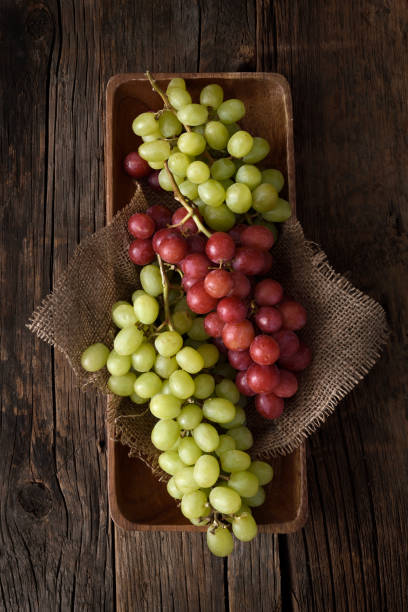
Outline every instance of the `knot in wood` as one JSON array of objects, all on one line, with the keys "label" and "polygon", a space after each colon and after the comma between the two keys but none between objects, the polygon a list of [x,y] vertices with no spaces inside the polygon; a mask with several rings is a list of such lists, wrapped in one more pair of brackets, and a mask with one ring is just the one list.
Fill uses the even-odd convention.
[{"label": "knot in wood", "polygon": [[22,487],[18,493],[17,499],[24,511],[38,519],[41,519],[48,515],[51,510],[53,505],[51,492],[45,484],[41,482],[29,482],[22,486]]},{"label": "knot in wood", "polygon": [[30,12],[26,20],[26,29],[29,34],[35,39],[40,39],[51,32],[53,29],[53,21],[51,15],[45,7],[39,7],[41,8],[36,8]]}]

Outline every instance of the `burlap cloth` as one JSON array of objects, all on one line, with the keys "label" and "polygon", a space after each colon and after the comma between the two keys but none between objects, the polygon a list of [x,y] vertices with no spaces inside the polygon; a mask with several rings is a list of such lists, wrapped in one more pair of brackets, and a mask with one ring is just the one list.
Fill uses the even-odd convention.
[{"label": "burlap cloth", "polygon": [[[313,351],[313,363],[300,377],[299,391],[294,398],[285,401],[286,411],[274,422],[259,417],[251,404],[247,407],[248,423],[253,432],[255,441],[251,454],[259,459],[289,453],[296,448],[325,421],[342,398],[366,375],[377,359],[388,334],[385,312],[378,303],[357,289],[345,278],[334,271],[319,247],[305,240],[301,225],[294,218],[284,224],[278,241],[273,250],[276,261],[272,276],[283,283],[286,293],[301,301],[308,311],[308,324],[300,334]],[[174,200],[168,195],[159,195],[150,190],[145,192],[139,186],[130,203],[115,216],[112,223],[87,238],[78,246],[66,271],[57,282],[53,291],[33,314],[28,326],[40,338],[60,350],[67,358],[78,378],[78,383],[83,387],[90,385],[107,394],[107,370],[92,374],[86,373],[80,366],[81,353],[89,344],[102,341],[112,348],[114,333],[110,312],[112,304],[119,299],[130,300],[132,292],[139,287],[138,270],[128,257],[129,236],[127,230],[127,221],[130,215],[160,201],[174,207]],[[156,472],[158,451],[151,444],[150,433],[155,420],[146,407],[133,404],[130,400],[110,396],[107,413],[110,435],[129,446],[129,453],[140,457]]]}]

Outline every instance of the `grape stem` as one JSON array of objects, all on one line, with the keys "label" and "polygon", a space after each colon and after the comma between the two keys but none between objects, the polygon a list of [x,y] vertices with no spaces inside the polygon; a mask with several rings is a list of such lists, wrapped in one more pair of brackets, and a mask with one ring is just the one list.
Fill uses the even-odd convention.
[{"label": "grape stem", "polygon": [[[170,104],[169,99],[165,92],[161,89],[148,70],[145,74],[151,85],[153,90],[157,92],[162,99],[164,104],[165,109],[170,110],[176,114],[177,114],[173,106]],[[191,131],[190,126],[182,124],[184,128],[187,132]]]},{"label": "grape stem", "polygon": [[162,260],[159,254],[156,255],[159,265],[161,276],[163,288],[163,298],[165,321],[167,324],[170,331],[174,331],[174,328],[171,319],[169,304],[168,295],[169,285],[166,273],[165,272]]}]

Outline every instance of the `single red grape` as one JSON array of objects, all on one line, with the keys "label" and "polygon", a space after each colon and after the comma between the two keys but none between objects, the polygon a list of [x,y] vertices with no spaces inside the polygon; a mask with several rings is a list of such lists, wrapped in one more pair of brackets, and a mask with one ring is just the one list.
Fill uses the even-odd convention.
[{"label": "single red grape", "polygon": [[234,255],[235,251],[235,244],[232,238],[226,232],[215,232],[208,240],[206,246],[206,253],[210,260],[216,263],[230,261]]},{"label": "single red grape", "polygon": [[260,330],[264,332],[271,333],[277,332],[281,328],[282,324],[282,316],[280,312],[277,308],[270,306],[263,306],[256,312],[255,319],[256,324]]},{"label": "single red grape", "polygon": [[150,187],[154,190],[158,192],[164,191],[160,185],[158,177],[160,172],[159,170],[153,170],[148,176],[147,180]]},{"label": "single red grape", "polygon": [[249,279],[245,275],[240,272],[232,271],[231,275],[233,283],[233,286],[228,296],[233,296],[241,298],[246,298],[250,294],[251,290],[251,285]]},{"label": "single red grape", "polygon": [[135,239],[130,245],[128,251],[129,257],[134,264],[141,265],[145,265],[150,263],[154,260],[155,256],[154,251],[152,247],[152,243],[150,239]]},{"label": "single red grape", "polygon": [[174,264],[178,263],[186,256],[187,252],[187,244],[185,239],[178,233],[174,236],[166,237],[162,240],[157,248],[157,251],[160,256],[165,262]]},{"label": "single red grape", "polygon": [[228,232],[229,234],[236,244],[241,244],[241,236],[243,232],[249,226],[246,224],[237,224]]},{"label": "single red grape", "polygon": [[207,274],[210,266],[210,262],[206,255],[201,253],[190,253],[182,261],[180,266],[184,274],[193,278],[199,279],[203,279]]},{"label": "single red grape", "polygon": [[253,326],[247,319],[236,323],[226,323],[222,332],[222,338],[225,345],[229,350],[244,350],[249,347],[255,335]]},{"label": "single red grape", "polygon": [[148,163],[143,159],[140,156],[137,152],[131,152],[124,158],[123,163],[123,167],[126,173],[130,176],[137,179],[142,178],[147,176],[151,173],[151,169]]},{"label": "single red grape", "polygon": [[279,370],[276,365],[262,365],[255,363],[248,368],[247,373],[247,378],[250,388],[256,393],[270,393],[279,382]]},{"label": "single red grape", "polygon": [[247,370],[249,366],[253,363],[248,350],[238,351],[232,350],[228,350],[228,356],[229,362],[232,367],[237,370]]},{"label": "single red grape", "polygon": [[283,327],[287,329],[294,330],[299,330],[305,326],[307,318],[307,314],[306,311],[302,305],[295,301],[286,301],[281,303],[278,307],[281,312],[283,319]]},{"label": "single red grape", "polygon": [[274,338],[279,345],[280,349],[280,359],[293,356],[298,350],[300,345],[299,337],[292,331],[283,329],[273,334]]},{"label": "single red grape", "polygon": [[270,230],[266,227],[261,225],[251,225],[244,229],[240,237],[242,245],[253,247],[268,251],[273,245],[275,241],[274,236]]},{"label": "single red grape", "polygon": [[274,419],[279,417],[283,413],[284,407],[284,401],[273,393],[268,393],[257,395],[255,401],[255,405],[256,409],[264,418],[269,419]]},{"label": "single red grape", "polygon": [[245,246],[237,249],[232,264],[235,271],[251,276],[259,274],[263,267],[265,262],[263,251],[261,249]]},{"label": "single red grape", "polygon": [[286,370],[280,369],[280,379],[279,384],[275,387],[273,392],[277,397],[284,398],[289,398],[293,396],[297,392],[298,388],[298,382],[296,376],[291,372]]},{"label": "single red grape", "polygon": [[205,290],[204,285],[204,281],[200,280],[193,285],[187,292],[187,303],[190,309],[194,312],[198,314],[205,314],[215,309],[217,304],[217,300],[208,295]]},{"label": "single red grape", "polygon": [[216,312],[211,312],[205,317],[204,322],[204,329],[208,335],[214,338],[221,337],[223,328],[224,327],[224,323],[219,317]]},{"label": "single red grape", "polygon": [[312,359],[312,354],[309,348],[304,344],[301,341],[298,351],[293,355],[289,357],[284,357],[279,360],[279,365],[288,370],[295,372],[301,371],[308,367]]},{"label": "single red grape", "polygon": [[191,253],[205,253],[206,239],[205,237],[199,234],[194,234],[187,236],[188,251]]},{"label": "single red grape", "polygon": [[179,235],[175,230],[165,227],[166,228],[164,228],[157,230],[153,236],[152,242],[153,248],[157,253],[161,243],[164,239],[180,236]]},{"label": "single red grape", "polygon": [[198,229],[196,224],[193,218],[189,217],[184,223],[181,223],[183,219],[187,216],[188,213],[184,207],[182,206],[175,211],[172,216],[172,225],[178,225],[177,229],[185,236],[197,233]]},{"label": "single red grape", "polygon": [[283,289],[281,285],[276,281],[272,279],[268,278],[257,283],[255,290],[255,302],[260,306],[273,306],[277,304],[281,301],[283,294]]},{"label": "single red grape", "polygon": [[262,365],[270,365],[274,363],[278,360],[280,352],[278,343],[271,336],[262,334],[255,337],[251,344],[249,352],[252,359],[255,363]]},{"label": "single red grape", "polygon": [[157,204],[152,206],[146,210],[146,214],[147,214],[155,221],[157,229],[163,228],[171,224],[171,218],[172,214],[170,210],[161,204]]},{"label": "single red grape", "polygon": [[269,251],[265,251],[263,252],[264,258],[264,264],[262,268],[259,273],[260,276],[266,275],[271,271],[274,263],[274,259],[272,255]]},{"label": "single red grape", "polygon": [[182,286],[185,292],[186,292],[197,283],[200,279],[184,275],[181,282],[181,286]]},{"label": "single red grape", "polygon": [[246,318],[248,309],[246,304],[242,300],[237,297],[225,297],[218,302],[217,309],[217,313],[221,320],[227,323],[236,323],[245,319]]},{"label": "single red grape", "polygon": [[239,371],[236,376],[235,383],[240,393],[246,396],[250,397],[255,395],[255,391],[254,393],[250,387],[249,387],[247,379],[247,372],[245,371]]},{"label": "single red grape", "polygon": [[131,235],[137,238],[144,239],[151,237],[155,230],[155,222],[151,217],[144,213],[136,213],[131,216],[128,221],[128,230]]},{"label": "single red grape", "polygon": [[225,296],[229,293],[233,286],[233,280],[230,273],[226,270],[220,269],[209,271],[204,280],[204,285],[206,290],[209,295],[215,298],[221,298]]}]

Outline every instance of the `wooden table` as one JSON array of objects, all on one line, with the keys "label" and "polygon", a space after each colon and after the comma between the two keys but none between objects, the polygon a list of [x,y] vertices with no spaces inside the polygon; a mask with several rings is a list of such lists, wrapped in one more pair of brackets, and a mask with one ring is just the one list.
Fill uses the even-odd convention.
[{"label": "wooden table", "polygon": [[[407,61],[408,7],[404,0],[303,2],[291,0],[165,1],[3,0],[0,7],[1,151],[1,396],[0,592],[2,609],[46,611],[237,610],[364,610],[401,612],[407,609],[408,506],[407,399],[407,243],[408,90]],[[298,213],[308,237],[322,245],[334,267],[385,306],[393,334],[380,362],[308,444],[310,518],[303,531],[289,536],[260,535],[252,544],[239,546],[228,562],[209,556],[201,534],[127,533],[113,527],[108,514],[106,483],[106,442],[103,399],[79,391],[64,357],[33,337],[24,327],[29,315],[62,273],[79,241],[104,224],[103,122],[105,86],[111,74],[148,69],[155,71],[277,71],[287,76],[293,91],[297,172]]]}]

